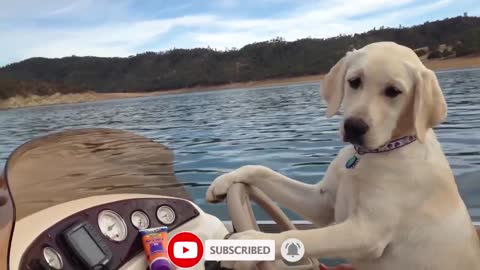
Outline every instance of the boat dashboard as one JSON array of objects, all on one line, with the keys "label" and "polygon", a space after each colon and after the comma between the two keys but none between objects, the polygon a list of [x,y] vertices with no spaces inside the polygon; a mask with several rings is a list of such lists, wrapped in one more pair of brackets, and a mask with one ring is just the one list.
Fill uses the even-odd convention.
[{"label": "boat dashboard", "polygon": [[[168,226],[169,238],[177,231],[193,231],[203,239],[221,239],[228,232],[222,222],[214,217],[205,213],[192,202],[182,199],[158,196],[142,197],[141,196],[122,195],[108,195],[91,197],[48,208],[40,212],[22,219],[17,222],[12,241],[13,256],[11,256],[10,269],[42,270],[47,269],[146,269],[147,265],[144,254],[139,229],[163,226]],[[204,265],[200,265],[194,269],[203,269]]]}]

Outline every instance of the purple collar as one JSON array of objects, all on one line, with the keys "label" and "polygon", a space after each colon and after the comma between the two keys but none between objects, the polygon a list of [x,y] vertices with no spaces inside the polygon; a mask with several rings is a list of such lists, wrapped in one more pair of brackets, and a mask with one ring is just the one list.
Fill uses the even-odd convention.
[{"label": "purple collar", "polygon": [[378,148],[372,150],[359,146],[355,145],[354,147],[356,151],[359,155],[362,155],[368,153],[381,153],[391,151],[400,148],[409,144],[417,140],[415,136],[405,136],[398,139],[394,140],[393,140]]}]

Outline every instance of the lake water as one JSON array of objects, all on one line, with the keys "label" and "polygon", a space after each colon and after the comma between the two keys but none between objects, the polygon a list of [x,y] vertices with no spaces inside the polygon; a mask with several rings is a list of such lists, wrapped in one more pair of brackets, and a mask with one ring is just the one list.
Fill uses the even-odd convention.
[{"label": "lake water", "polygon": [[[9,153],[20,144],[34,137],[72,128],[105,127],[129,130],[165,144],[174,150],[176,177],[185,184],[197,203],[205,210],[222,218],[227,218],[225,205],[206,205],[203,198],[208,185],[216,176],[247,164],[261,164],[272,168],[290,177],[309,183],[315,183],[321,179],[329,163],[342,146],[337,129],[339,117],[328,119],[324,117],[325,108],[320,99],[318,83],[254,89],[242,89],[119,100],[18,109],[0,112],[0,164],[4,163]],[[449,119],[436,129],[440,141],[455,173],[461,193],[473,217],[480,221],[480,69],[437,73],[449,106]]]}]

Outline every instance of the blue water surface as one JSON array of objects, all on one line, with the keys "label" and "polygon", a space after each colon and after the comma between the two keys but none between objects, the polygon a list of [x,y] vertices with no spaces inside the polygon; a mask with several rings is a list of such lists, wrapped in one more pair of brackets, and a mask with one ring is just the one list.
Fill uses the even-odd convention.
[{"label": "blue water surface", "polygon": [[[17,109],[0,112],[0,163],[4,163],[9,153],[20,144],[34,137],[71,128],[104,127],[129,130],[168,145],[175,152],[175,168],[177,178],[184,183],[198,204],[207,211],[224,219],[228,218],[225,205],[208,205],[203,201],[207,186],[217,176],[246,164],[259,164],[267,166],[288,176],[309,183],[315,183],[321,179],[327,167],[343,144],[339,138],[337,128],[339,117],[328,119],[324,116],[325,108],[320,99],[318,83],[253,89],[241,89],[183,94],[175,94],[152,97]],[[448,120],[436,129],[440,141],[455,173],[461,194],[474,218],[480,220],[480,69],[443,72],[437,74],[449,106]]]}]

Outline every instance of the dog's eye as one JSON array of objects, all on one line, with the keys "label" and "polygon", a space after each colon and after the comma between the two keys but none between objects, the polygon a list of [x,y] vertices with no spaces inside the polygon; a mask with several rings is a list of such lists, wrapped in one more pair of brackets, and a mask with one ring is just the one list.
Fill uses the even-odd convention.
[{"label": "dog's eye", "polygon": [[394,98],[403,92],[400,91],[400,90],[395,87],[391,86],[390,86],[385,89],[385,94],[387,97]]},{"label": "dog's eye", "polygon": [[360,87],[361,83],[361,79],[357,77],[353,78],[352,78],[348,80],[350,87],[354,89],[358,89]]}]

